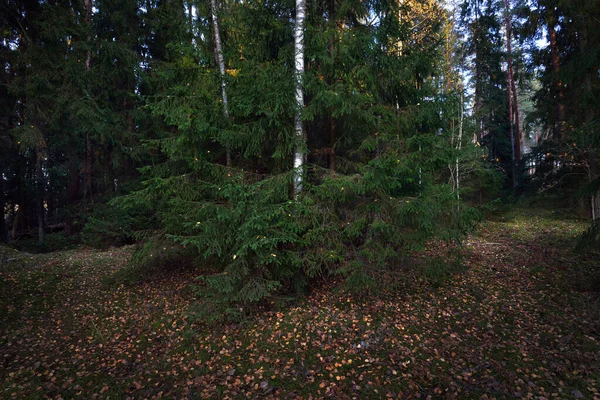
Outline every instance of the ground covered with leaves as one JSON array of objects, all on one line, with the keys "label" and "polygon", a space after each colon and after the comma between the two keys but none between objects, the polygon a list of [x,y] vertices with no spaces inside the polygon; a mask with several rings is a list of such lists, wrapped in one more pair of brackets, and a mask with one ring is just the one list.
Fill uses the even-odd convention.
[{"label": "ground covered with leaves", "polygon": [[285,398],[526,398],[600,398],[600,286],[598,258],[572,253],[575,237],[585,229],[585,223],[562,218],[548,211],[516,211],[486,223],[464,244],[468,255],[462,268],[447,268],[442,261],[427,267],[399,265],[381,275],[381,287],[372,294],[350,295],[334,282],[326,282],[305,297],[283,306],[274,305],[233,323],[207,323],[192,317],[194,271],[185,271],[133,285],[115,283],[112,277],[126,266],[132,248],[102,250],[80,249],[34,256],[4,248],[0,249],[0,398]]}]

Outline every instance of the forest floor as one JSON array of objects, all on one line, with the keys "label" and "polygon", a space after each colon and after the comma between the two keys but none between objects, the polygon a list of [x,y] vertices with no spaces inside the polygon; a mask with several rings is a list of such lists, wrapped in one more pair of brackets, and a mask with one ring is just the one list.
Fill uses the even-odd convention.
[{"label": "forest floor", "polygon": [[575,255],[571,249],[586,223],[560,217],[549,211],[516,209],[488,221],[465,244],[468,255],[463,268],[435,284],[423,274],[399,272],[397,282],[368,295],[351,296],[330,281],[285,307],[272,307],[229,324],[206,325],[191,318],[188,312],[192,299],[193,270],[130,286],[108,283],[110,276],[125,266],[132,248],[103,250],[80,249],[34,256],[0,247],[0,398],[114,398],[334,398],[338,399],[413,398],[600,398],[600,263],[589,256]]}]

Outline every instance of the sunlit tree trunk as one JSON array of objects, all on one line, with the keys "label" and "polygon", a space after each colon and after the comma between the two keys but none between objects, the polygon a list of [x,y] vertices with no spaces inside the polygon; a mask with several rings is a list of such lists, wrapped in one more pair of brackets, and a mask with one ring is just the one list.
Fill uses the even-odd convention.
[{"label": "sunlit tree trunk", "polygon": [[[402,26],[403,20],[402,12],[402,8],[404,4],[404,0],[398,0],[397,3],[398,10],[397,17],[399,25]],[[402,56],[403,50],[403,42],[400,37],[395,44],[395,50],[398,57]]]},{"label": "sunlit tree trunk", "polygon": [[[482,115],[483,101],[483,91],[480,83],[476,81],[475,90],[475,94],[473,110],[476,126],[473,141],[476,143],[481,143],[483,135],[483,119]],[[475,74],[478,81],[483,73],[480,72],[482,61],[480,60],[481,56],[478,47],[480,46],[476,46],[474,63],[475,67]],[[474,0],[475,14],[475,20],[474,22],[475,26],[479,26],[480,15],[479,0]]]},{"label": "sunlit tree trunk", "polygon": [[[459,106],[460,104],[458,131],[457,146],[458,154],[462,149],[462,142],[464,119],[464,105],[463,92],[461,87],[460,99]],[[457,155],[455,163],[455,181],[456,197],[459,202],[460,200],[460,179],[459,160],[459,156]],[[460,205],[457,206],[460,207]]]},{"label": "sunlit tree trunk", "polygon": [[511,140],[513,156],[513,187],[517,187],[519,178],[518,169],[520,164],[521,154],[521,142],[520,125],[518,102],[516,87],[514,79],[514,73],[512,53],[512,39],[511,12],[509,0],[504,0],[505,6],[505,26],[507,46],[507,66],[509,106],[509,116],[511,136]]},{"label": "sunlit tree trunk", "polygon": [[305,155],[304,150],[306,146],[306,139],[301,118],[304,106],[303,89],[302,85],[304,70],[304,22],[306,15],[306,0],[296,0],[296,17],[294,29],[295,57],[296,102],[295,131],[297,141],[294,157],[294,195],[296,196],[301,192],[304,178],[303,171],[303,167]]},{"label": "sunlit tree trunk", "polygon": [[[221,80],[223,111],[226,118],[229,119],[228,101],[225,77],[225,67],[222,44],[219,27],[218,10],[216,0],[210,0],[213,26],[214,42],[214,50],[216,59],[219,69]],[[229,146],[226,146],[226,165],[231,166],[231,155]]]}]

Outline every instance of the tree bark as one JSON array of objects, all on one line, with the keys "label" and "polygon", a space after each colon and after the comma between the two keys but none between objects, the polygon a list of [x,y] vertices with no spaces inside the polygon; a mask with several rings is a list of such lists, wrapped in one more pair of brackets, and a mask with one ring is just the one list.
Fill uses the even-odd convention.
[{"label": "tree bark", "polygon": [[[221,80],[223,111],[226,119],[229,119],[228,102],[225,77],[225,66],[223,54],[222,44],[219,27],[218,10],[216,0],[210,0],[215,45],[214,48],[215,56],[219,69]],[[226,145],[226,165],[231,166],[231,156],[230,147]]]},{"label": "tree bark", "polygon": [[[589,178],[590,182],[598,178],[598,173],[597,152],[593,148],[589,150]],[[594,194],[591,195],[591,212],[592,220],[594,221],[600,218],[600,191],[597,190]]]},{"label": "tree bark", "polygon": [[5,204],[4,183],[4,179],[2,171],[0,171],[0,243],[7,243],[7,233],[5,217]]},{"label": "tree bark", "polygon": [[75,234],[75,228],[73,224],[73,212],[72,207],[79,201],[80,197],[80,174],[78,168],[72,166],[69,170],[69,181],[67,187],[67,206],[65,218],[65,224],[64,235],[68,237]]},{"label": "tree bark", "polygon": [[[464,122],[464,108],[463,89],[461,88],[460,98],[459,125],[458,135],[457,142],[457,149],[460,154],[462,147],[463,126]],[[460,202],[460,180],[459,161],[459,157],[457,154],[456,163],[456,175],[455,177],[456,183],[455,187],[457,200]],[[458,203],[457,207],[459,210],[460,203]]]},{"label": "tree bark", "polygon": [[554,132],[556,138],[560,139],[563,135],[565,120],[565,108],[563,102],[564,93],[563,88],[563,84],[559,77],[560,71],[560,58],[555,25],[557,21],[553,11],[549,11],[548,33],[551,50],[552,67],[554,71],[556,81],[555,85],[558,97],[557,102],[557,120]]},{"label": "tree bark", "polygon": [[14,240],[19,234],[21,232],[27,229],[27,222],[25,219],[25,211],[27,208],[27,199],[25,195],[25,179],[23,179],[27,172],[25,163],[20,160],[17,167],[15,176],[17,177],[16,187],[17,189],[16,199],[14,207],[14,218],[11,233],[11,240]]},{"label": "tree bark", "polygon": [[[481,68],[481,56],[479,50],[479,46],[476,46],[475,58],[474,62],[475,66],[475,72],[477,79],[475,87],[475,96],[473,110],[476,124],[474,138],[474,143],[481,143],[483,135],[483,123],[481,113],[483,101],[483,95],[481,85],[478,81],[480,76],[482,75]],[[475,0],[475,24],[479,30],[480,13],[479,4],[479,0]]]},{"label": "tree bark", "polygon": [[[91,140],[89,132],[86,129],[85,138],[85,175],[84,198],[88,198],[91,200],[93,196],[92,181],[92,169],[93,161],[92,163],[93,152]],[[89,26],[91,22],[92,4],[92,0],[84,0],[84,4],[85,16],[84,14],[85,23]],[[88,46],[85,65],[86,71],[89,71],[91,67],[91,51]],[[90,47],[91,38],[88,36],[88,45]]]},{"label": "tree bark", "polygon": [[[402,20],[403,22],[402,13],[402,8],[404,4],[404,0],[398,0],[397,5],[398,9],[397,20],[398,18],[398,23],[401,27],[402,25]],[[403,50],[403,41],[399,38],[395,44],[395,50],[396,54],[398,57],[402,56]]]},{"label": "tree bark", "polygon": [[37,204],[36,204],[38,220],[38,241],[40,245],[43,245],[45,240],[45,210],[44,203],[45,193],[43,171],[43,167],[44,155],[40,150],[36,150],[36,177],[37,199]]},{"label": "tree bark", "polygon": [[306,138],[301,119],[304,103],[303,88],[302,84],[304,71],[304,22],[306,15],[306,0],[296,0],[296,16],[294,30],[295,58],[296,102],[295,129],[297,143],[294,156],[294,196],[297,196],[302,190],[304,176],[303,172],[303,168],[305,156],[304,150],[306,146]]},{"label": "tree bark", "polygon": [[330,148],[328,152],[328,166],[331,171],[335,171],[336,167],[335,160],[336,162],[335,155],[335,151],[336,129],[336,122],[334,117],[330,115],[329,120],[329,142]]},{"label": "tree bark", "polygon": [[509,0],[504,0],[505,6],[505,25],[507,45],[507,65],[509,96],[509,112],[511,127],[511,143],[513,143],[513,187],[517,187],[519,175],[518,170],[521,159],[521,142],[520,123],[518,101],[516,86],[514,79],[514,73],[512,53],[512,37],[511,12]]},{"label": "tree bark", "polygon": [[510,135],[512,162],[512,175],[513,187],[516,187],[517,177],[516,146],[515,133],[515,129],[513,121],[513,105],[512,86],[510,83],[511,80],[510,75],[510,68],[508,68],[509,71],[507,75],[508,77],[508,84],[507,88],[508,100],[508,107],[510,130]]},{"label": "tree bark", "polygon": [[[331,171],[335,171],[335,151],[336,129],[336,122],[334,117],[330,114],[329,119],[329,144],[330,148],[328,152],[328,166]],[[337,29],[335,0],[328,0],[328,11],[330,23],[333,29]],[[329,45],[330,58],[335,61],[335,42],[336,40],[334,35],[332,35]],[[335,82],[335,70],[333,70],[328,83],[333,86]]]}]

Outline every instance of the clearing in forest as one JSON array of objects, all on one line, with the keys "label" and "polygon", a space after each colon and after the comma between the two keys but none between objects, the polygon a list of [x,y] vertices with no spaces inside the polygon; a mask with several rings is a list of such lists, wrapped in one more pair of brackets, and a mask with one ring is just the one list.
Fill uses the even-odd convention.
[{"label": "clearing in forest", "polygon": [[465,243],[469,254],[464,269],[441,281],[438,276],[401,271],[390,288],[362,296],[351,296],[329,282],[288,306],[268,309],[245,317],[240,323],[209,326],[190,318],[192,270],[134,286],[107,284],[107,278],[125,266],[132,249],[125,248],[102,251],[80,249],[36,256],[1,250],[0,265],[0,398],[323,398],[471,398],[600,398],[600,309],[597,259],[572,254],[574,239],[585,227],[584,223],[530,210],[526,213],[514,211],[497,220],[488,222]]}]

